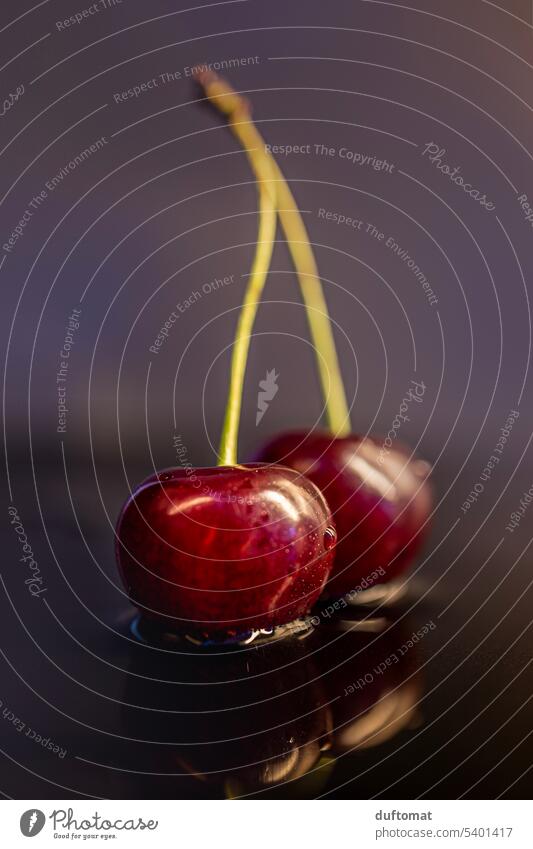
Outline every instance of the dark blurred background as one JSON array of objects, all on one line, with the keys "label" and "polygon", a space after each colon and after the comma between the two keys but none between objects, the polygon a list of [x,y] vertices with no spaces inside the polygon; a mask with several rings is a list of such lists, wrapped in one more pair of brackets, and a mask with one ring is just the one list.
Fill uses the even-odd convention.
[{"label": "dark blurred background", "polygon": [[[0,789],[13,796],[149,794],[145,783],[130,785],[105,768],[94,779],[78,756],[124,767],[117,738],[125,735],[116,702],[123,684],[107,672],[118,663],[129,608],[114,568],[112,524],[131,487],[154,469],[175,464],[177,434],[194,465],[215,465],[234,330],[257,235],[256,191],[246,157],[219,116],[199,100],[189,69],[199,63],[221,63],[223,74],[252,100],[255,120],[268,143],[306,151],[277,157],[304,214],[326,291],[357,432],[387,433],[412,379],[425,383],[425,397],[402,426],[400,438],[433,464],[436,506],[431,540],[416,566],[411,616],[440,621],[421,649],[429,694],[413,740],[387,741],[389,760],[371,784],[359,777],[360,760],[341,761],[327,778],[330,792],[350,796],[384,792],[392,773],[402,782],[390,794],[409,799],[442,778],[434,796],[527,794],[531,723],[530,515],[512,532],[505,529],[533,480],[531,465],[530,287],[533,231],[525,204],[533,202],[533,26],[531,2],[434,0],[414,6],[371,0],[296,3],[253,0],[197,4],[134,0],[89,4],[52,0],[36,5],[4,0],[0,14],[2,115],[0,124],[1,332],[4,353],[5,553],[3,568],[4,705],[43,735],[70,740],[68,757],[60,761],[0,722],[4,765]],[[241,426],[240,457],[245,462],[268,436],[282,429],[317,426],[322,406],[307,326],[287,248],[280,232],[251,350]],[[46,581],[46,605],[29,595],[7,509],[16,506]],[[256,428],[258,383],[271,368],[279,373],[279,393]],[[518,412],[496,464],[468,511],[461,508],[483,473],[512,411]],[[72,310],[79,310],[64,381],[56,382]],[[487,208],[436,166],[453,168],[486,199]],[[149,348],[175,309],[180,315],[155,355]],[[58,384],[66,389],[64,432],[58,432]],[[449,729],[460,734],[465,718],[472,721],[455,756]],[[194,795],[202,792],[169,782],[159,793]],[[358,220],[357,228],[325,219],[323,210]],[[31,213],[13,245],[7,241],[27,211]],[[94,150],[73,168],[68,163],[99,140]],[[424,151],[431,143],[441,152],[434,163]],[[436,296],[430,301],[413,264]],[[365,155],[391,167],[359,164]],[[449,773],[472,750],[467,768]]]}]

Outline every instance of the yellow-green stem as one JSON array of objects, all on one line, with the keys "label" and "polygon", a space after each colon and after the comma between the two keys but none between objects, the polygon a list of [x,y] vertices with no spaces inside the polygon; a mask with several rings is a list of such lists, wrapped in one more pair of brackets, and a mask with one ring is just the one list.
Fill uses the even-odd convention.
[{"label": "yellow-green stem", "polygon": [[249,108],[246,101],[225,82],[212,73],[199,75],[199,80],[211,102],[224,114],[228,116],[231,128],[245,150],[256,174],[269,165],[271,176],[275,181],[276,206],[295,268],[306,310],[311,335],[316,351],[317,364],[329,428],[336,437],[349,434],[351,429],[349,411],[328,310],[314,255],[303,219],[289,187],[275,159],[267,152],[263,138],[251,120]]},{"label": "yellow-green stem", "polygon": [[[251,124],[248,106],[242,98],[236,98],[232,101],[226,100],[224,110],[232,126],[234,121],[239,123],[246,143],[245,148],[257,180],[259,204],[259,223],[257,244],[251,271],[238,321],[232,353],[229,388],[219,450],[219,465],[235,465],[237,460],[238,435],[245,375],[251,337],[258,306],[270,266],[275,236],[277,220],[276,213],[276,199],[273,182],[273,171],[271,163],[266,156],[256,157],[250,146],[249,128]],[[217,79],[209,74],[203,74],[198,77],[209,99],[218,106]]]},{"label": "yellow-green stem", "polygon": [[303,219],[288,185],[277,163],[273,159],[273,169],[277,179],[276,187],[279,217],[298,277],[300,288],[306,309],[311,336],[316,350],[316,358],[329,428],[334,436],[347,436],[351,431],[350,414],[343,382],[329,314],[314,255]]}]

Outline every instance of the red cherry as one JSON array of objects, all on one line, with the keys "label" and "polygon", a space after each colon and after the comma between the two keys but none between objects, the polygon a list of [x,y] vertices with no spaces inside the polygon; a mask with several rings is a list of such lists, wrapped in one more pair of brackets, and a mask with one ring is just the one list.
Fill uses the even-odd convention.
[{"label": "red cherry", "polygon": [[386,582],[404,572],[423,539],[432,505],[431,489],[427,479],[430,467],[423,460],[410,460],[408,453],[400,448],[382,451],[382,443],[370,437],[363,438],[353,435],[336,439],[326,432],[294,432],[277,436],[262,449],[258,457],[261,461],[284,464],[306,475],[320,488],[331,507],[338,533],[334,567],[325,591],[326,596],[342,595],[355,590],[377,570],[378,575],[372,578],[371,584]]},{"label": "red cherry", "polygon": [[123,508],[118,520],[116,553],[120,571],[131,600],[149,617],[169,626],[208,638],[238,635],[257,629],[271,629],[304,616],[321,594],[332,567],[336,534],[328,506],[318,488],[304,477],[287,468],[252,464],[192,470],[182,468],[170,469],[149,478],[136,489]]}]

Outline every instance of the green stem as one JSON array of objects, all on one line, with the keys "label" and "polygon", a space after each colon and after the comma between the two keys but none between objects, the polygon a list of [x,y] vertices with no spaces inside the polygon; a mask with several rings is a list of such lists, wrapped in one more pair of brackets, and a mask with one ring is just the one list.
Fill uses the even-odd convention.
[{"label": "green stem", "polygon": [[[237,121],[242,127],[243,137],[247,140],[246,151],[257,180],[259,203],[259,223],[257,244],[249,280],[238,321],[232,355],[228,396],[220,443],[218,465],[236,465],[239,426],[245,375],[252,331],[259,303],[269,270],[273,251],[277,220],[272,164],[266,156],[257,156],[255,151],[249,146],[249,129],[252,125],[247,104],[242,98],[235,97],[233,101],[225,100],[224,109],[232,126]],[[210,74],[201,74],[199,79],[209,99],[218,106],[218,79]]]},{"label": "green stem", "polygon": [[319,375],[329,428],[335,436],[344,436],[350,433],[351,428],[349,411],[328,310],[314,255],[303,219],[288,185],[274,158],[266,150],[263,138],[251,120],[249,108],[245,100],[225,82],[212,73],[199,75],[199,80],[211,102],[223,113],[228,115],[231,128],[245,150],[256,173],[264,168],[265,161],[269,162],[271,178],[275,180],[276,206],[295,268],[306,310],[311,335],[315,348]]},{"label": "green stem", "polygon": [[295,267],[307,313],[311,336],[316,350],[316,358],[329,428],[335,436],[347,436],[351,431],[350,416],[328,309],[314,255],[303,219],[288,185],[278,165],[273,158],[273,169],[277,179],[276,187],[280,220]]}]

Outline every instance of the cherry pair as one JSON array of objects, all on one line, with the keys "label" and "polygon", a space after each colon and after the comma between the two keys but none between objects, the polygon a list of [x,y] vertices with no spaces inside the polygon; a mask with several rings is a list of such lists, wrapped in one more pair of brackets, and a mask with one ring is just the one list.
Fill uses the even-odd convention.
[{"label": "cherry pair", "polygon": [[[255,257],[236,332],[227,404],[217,468],[197,469],[173,468],[147,479],[130,495],[117,524],[117,561],[130,598],[150,618],[203,639],[246,640],[306,616],[321,595],[337,596],[356,591],[372,575],[372,583],[385,582],[402,573],[420,542],[431,508],[427,464],[410,458],[402,449],[382,451],[378,440],[350,435],[349,414],[325,300],[309,239],[290,189],[252,122],[247,102],[209,71],[199,78],[208,99],[224,113],[247,153],[256,177],[259,197],[259,231]],[[237,440],[246,362],[253,323],[270,264],[278,214],[296,268],[313,338],[328,418],[329,432],[281,434],[259,452],[256,463],[243,465],[237,463]]]}]

